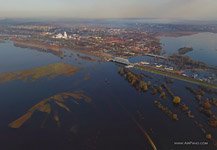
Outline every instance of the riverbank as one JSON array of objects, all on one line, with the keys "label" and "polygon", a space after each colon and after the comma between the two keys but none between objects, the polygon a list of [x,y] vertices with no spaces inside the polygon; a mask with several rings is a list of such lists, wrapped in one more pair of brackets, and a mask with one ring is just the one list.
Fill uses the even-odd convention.
[{"label": "riverbank", "polygon": [[175,79],[187,82],[195,84],[202,86],[209,87],[207,88],[217,89],[217,85],[209,83],[202,81],[192,78],[186,77],[182,75],[176,74],[171,72],[167,72],[162,70],[157,69],[153,67],[146,66],[142,66],[136,65],[138,66],[134,66],[138,69],[139,69],[152,73],[156,74],[161,75]]},{"label": "riverbank", "polygon": [[216,42],[213,42],[217,40],[217,34],[205,32],[200,32],[200,33],[192,35],[177,37],[160,37],[161,39],[162,47],[163,47],[162,51],[164,55],[168,55],[169,56],[175,53],[178,53],[178,49],[182,48],[183,47],[192,47],[193,49],[194,50],[190,52],[185,54],[185,56],[189,56],[192,60],[203,62],[209,65],[216,66],[217,66],[217,61],[215,61],[217,56],[216,49]]},{"label": "riverbank", "polygon": [[193,48],[191,47],[183,47],[179,49],[178,50],[178,54],[180,55],[184,55],[189,52],[193,51]]},{"label": "riverbank", "polygon": [[47,78],[51,78],[51,79],[58,76],[71,76],[75,74],[75,73],[80,69],[76,67],[68,64],[62,63],[53,63],[55,64],[51,64],[44,66],[38,67],[26,70],[23,70],[15,72],[11,72],[1,73],[0,76],[0,84],[7,82],[13,81],[15,80],[19,80],[28,81],[28,80],[32,81],[40,79],[47,77]]},{"label": "riverbank", "polygon": [[13,38],[11,40],[14,44],[14,46],[24,48],[28,48],[35,49],[41,51],[50,52],[56,55],[60,56],[64,53],[61,51],[61,47],[60,46],[46,43],[36,40],[25,40]]},{"label": "riverbank", "polygon": [[186,36],[190,36],[196,34],[198,34],[198,32],[188,32],[184,31],[186,32],[182,31],[184,32],[160,32],[156,34],[156,37],[160,38],[163,37],[177,37]]},{"label": "riverbank", "polygon": [[0,37],[0,43],[2,43],[6,40],[5,39],[4,37]]}]

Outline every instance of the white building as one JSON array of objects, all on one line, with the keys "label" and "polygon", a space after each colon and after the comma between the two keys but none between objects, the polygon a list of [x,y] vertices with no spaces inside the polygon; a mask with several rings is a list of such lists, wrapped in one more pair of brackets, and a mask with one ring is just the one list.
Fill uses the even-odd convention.
[{"label": "white building", "polygon": [[160,64],[155,66],[158,68],[161,68],[163,66]]},{"label": "white building", "polygon": [[68,37],[67,33],[65,31],[63,35],[60,33],[54,36],[53,37],[53,38],[60,39],[67,39]]},{"label": "white building", "polygon": [[64,32],[63,38],[66,39],[68,38],[68,36],[66,32]]},{"label": "white building", "polygon": [[174,70],[173,67],[165,67],[166,70],[173,71]]},{"label": "white building", "polygon": [[55,38],[60,39],[64,36],[60,33],[56,35]]},{"label": "white building", "polygon": [[151,63],[144,61],[140,62],[142,65],[149,65]]}]

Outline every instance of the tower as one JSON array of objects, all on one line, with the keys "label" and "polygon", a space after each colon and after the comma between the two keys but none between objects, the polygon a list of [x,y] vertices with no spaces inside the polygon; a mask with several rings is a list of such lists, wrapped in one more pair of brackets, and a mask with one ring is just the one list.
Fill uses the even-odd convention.
[{"label": "tower", "polygon": [[66,32],[64,32],[64,38],[67,38],[68,37]]}]

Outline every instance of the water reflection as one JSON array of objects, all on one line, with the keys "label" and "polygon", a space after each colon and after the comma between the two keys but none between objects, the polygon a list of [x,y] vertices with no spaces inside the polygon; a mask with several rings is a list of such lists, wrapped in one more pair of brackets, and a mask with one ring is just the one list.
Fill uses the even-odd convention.
[{"label": "water reflection", "polygon": [[[91,101],[91,99],[82,92],[63,92],[65,93],[60,93],[45,99],[44,99],[29,109],[26,114],[22,115],[22,116],[8,125],[12,128],[20,128],[25,122],[31,118],[34,112],[39,111],[45,113],[46,113],[49,115],[53,115],[53,118],[58,126],[60,126],[60,119],[56,109],[54,105],[55,105],[64,109],[69,112],[70,112],[70,109],[65,105],[66,100],[72,100],[77,103],[78,105],[80,100],[84,100],[85,102],[90,103]],[[47,115],[45,119],[43,122],[42,126],[44,126],[48,116]]]},{"label": "water reflection", "polygon": [[[9,57],[17,53],[18,60],[14,60],[0,59],[0,63],[5,67],[0,69],[3,72],[11,72],[11,70],[18,76],[17,72],[23,72],[13,70],[33,70],[41,66],[47,68],[38,75],[37,71],[29,71],[24,75],[20,75],[20,80],[27,79],[41,79],[33,82],[28,82],[14,81],[18,79],[12,78],[11,82],[4,82],[4,84],[0,84],[0,94],[2,98],[0,102],[0,117],[2,121],[0,125],[0,137],[2,149],[31,149],[33,145],[35,149],[71,149],[82,150],[86,149],[91,150],[101,150],[122,149],[126,150],[139,149],[148,149],[150,145],[144,135],[141,129],[144,129],[148,135],[152,138],[157,148],[162,149],[178,149],[173,143],[176,141],[183,141],[187,139],[194,141],[207,141],[206,137],[200,127],[202,123],[209,127],[205,131],[212,134],[212,139],[216,139],[217,135],[215,129],[210,127],[207,120],[202,113],[197,110],[199,106],[194,95],[186,90],[186,86],[198,89],[198,87],[194,85],[180,81],[167,79],[161,76],[144,71],[136,70],[131,70],[131,74],[128,74],[134,86],[133,86],[117,73],[120,66],[110,62],[90,62],[91,60],[86,57],[79,58],[77,54],[72,55],[72,51],[67,51],[65,56],[61,59],[55,56],[28,49],[23,50],[18,48],[14,48],[12,44],[3,43],[6,50],[1,49],[0,54],[1,59],[6,51],[10,51]],[[180,96],[182,105],[174,106],[173,99],[162,85],[165,81],[175,96]],[[79,97],[64,97],[65,93],[73,93],[78,90],[82,90],[84,95],[91,97],[92,101],[85,101],[85,97],[79,100]],[[59,62],[63,62],[63,66],[56,70],[55,65],[50,71],[46,66]],[[212,98],[217,95],[207,93],[202,97],[202,101],[207,98],[215,102]],[[170,117],[170,112],[177,114],[179,121],[173,121]],[[154,102],[157,101],[162,103],[159,109]],[[206,148],[215,148],[211,142]],[[135,83],[141,79],[145,80],[139,84]],[[217,112],[212,105],[213,113]],[[20,116],[23,116],[12,122],[10,122]],[[197,124],[192,121],[197,118]],[[163,107],[162,106],[166,106],[171,112]],[[26,108],[31,108],[25,113]],[[118,103],[124,106],[124,110]],[[187,114],[190,109],[192,113]],[[68,73],[71,67],[70,76]],[[76,68],[80,70],[74,72]],[[131,117],[125,112],[129,112]],[[132,74],[138,74],[133,77]],[[91,106],[94,101],[94,107]],[[13,129],[17,127],[21,127],[18,129]],[[46,128],[40,128],[46,126]]]}]

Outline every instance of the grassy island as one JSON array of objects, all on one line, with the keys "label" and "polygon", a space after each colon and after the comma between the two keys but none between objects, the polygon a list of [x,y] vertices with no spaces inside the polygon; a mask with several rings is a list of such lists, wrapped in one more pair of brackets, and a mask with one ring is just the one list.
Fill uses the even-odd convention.
[{"label": "grassy island", "polygon": [[9,82],[9,81],[18,80],[25,80],[23,81],[30,80],[37,80],[45,77],[49,78],[53,78],[59,76],[70,76],[77,72],[78,70],[79,69],[71,65],[63,63],[56,63],[54,64],[50,64],[46,66],[38,67],[32,69],[20,71],[14,72],[9,72],[0,74],[0,83]]}]

